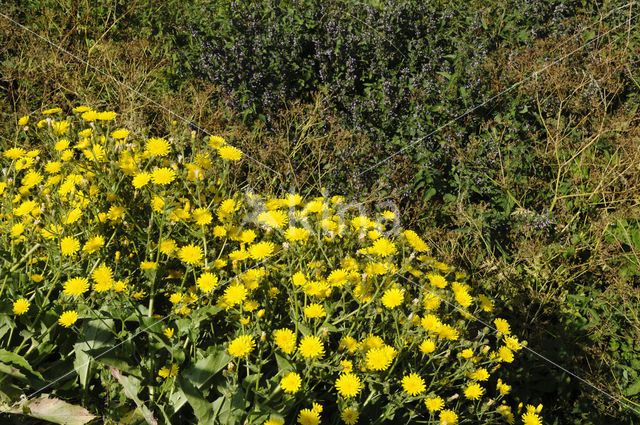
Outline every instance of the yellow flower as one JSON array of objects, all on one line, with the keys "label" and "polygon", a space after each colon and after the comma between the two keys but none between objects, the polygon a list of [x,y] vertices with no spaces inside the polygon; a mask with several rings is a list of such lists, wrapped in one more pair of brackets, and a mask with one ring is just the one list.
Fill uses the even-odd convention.
[{"label": "yellow flower", "polygon": [[163,331],[163,333],[166,337],[170,339],[173,337],[174,333],[174,328],[165,328]]},{"label": "yellow flower", "polygon": [[456,425],[458,421],[458,417],[456,413],[451,410],[442,410],[440,413],[439,417],[440,421],[440,425]]},{"label": "yellow flower", "polygon": [[504,319],[500,318],[498,318],[494,320],[494,321],[497,331],[505,335],[510,335],[511,333],[510,326],[508,322]]},{"label": "yellow flower", "polygon": [[431,284],[441,289],[445,288],[446,287],[448,283],[445,278],[445,277],[438,274],[429,274],[428,277]]},{"label": "yellow flower", "polygon": [[65,327],[69,327],[74,324],[77,320],[78,316],[77,312],[74,310],[69,310],[71,311],[66,311],[62,313],[58,320],[58,322],[61,326]]},{"label": "yellow flower", "polygon": [[206,293],[211,292],[217,286],[218,282],[218,277],[209,272],[205,272],[198,278],[196,284],[198,288],[202,291]]},{"label": "yellow flower", "polygon": [[255,347],[255,343],[252,336],[247,335],[243,335],[236,338],[229,344],[228,349],[229,354],[235,357],[243,357],[248,356]]},{"label": "yellow flower", "polygon": [[264,241],[258,243],[251,245],[248,250],[249,254],[253,259],[258,260],[262,260],[270,256],[274,252],[275,246],[272,242]]},{"label": "yellow flower", "polygon": [[177,364],[173,364],[170,369],[164,366],[159,370],[158,375],[163,378],[168,378],[173,377],[178,374],[179,368]]},{"label": "yellow flower", "polygon": [[309,318],[321,318],[326,316],[326,312],[323,305],[316,303],[312,303],[305,307],[304,312],[305,316]]},{"label": "yellow flower", "polygon": [[55,162],[50,162],[46,164],[44,168],[47,173],[51,174],[55,174],[60,172],[61,168],[61,163],[57,161],[53,161]]},{"label": "yellow flower", "polygon": [[62,109],[58,107],[56,107],[42,111],[42,114],[45,115],[54,114],[62,111]]},{"label": "yellow flower", "polygon": [[284,328],[283,329],[279,329],[274,332],[274,340],[276,344],[283,352],[287,354],[291,354],[295,350],[296,346],[296,336],[294,332],[288,329]]},{"label": "yellow flower", "polygon": [[37,207],[37,203],[33,201],[29,200],[25,201],[23,201],[18,208],[17,208],[13,211],[14,215],[19,217],[28,214]]},{"label": "yellow flower", "polygon": [[229,286],[225,289],[223,296],[224,301],[227,306],[231,307],[237,304],[241,304],[245,299],[247,295],[247,290],[244,285],[238,284],[233,285]]},{"label": "yellow flower", "polygon": [[490,375],[486,369],[484,368],[480,368],[476,370],[476,371],[468,373],[467,376],[471,379],[473,379],[479,381],[485,381],[489,379]]},{"label": "yellow flower", "polygon": [[23,186],[27,188],[31,188],[39,184],[43,179],[42,175],[38,172],[34,170],[29,170],[22,179],[21,182]]},{"label": "yellow flower", "polygon": [[388,368],[395,357],[397,351],[392,347],[385,345],[383,347],[370,349],[366,354],[366,365],[368,369],[376,371],[380,371],[385,370]]},{"label": "yellow flower", "polygon": [[344,373],[336,380],[335,385],[338,392],[342,397],[347,398],[356,396],[361,390],[363,386],[359,377],[352,373]]},{"label": "yellow flower", "polygon": [[120,129],[116,130],[111,133],[111,137],[117,140],[121,139],[125,139],[130,133],[130,131],[125,129]]},{"label": "yellow flower", "polygon": [[54,122],[51,124],[53,133],[56,135],[62,135],[66,133],[69,127],[69,122],[65,121],[60,121],[62,122]]},{"label": "yellow flower", "polygon": [[511,390],[511,386],[505,383],[500,379],[498,379],[497,384],[497,388],[501,394],[501,395],[505,395],[509,394]]},{"label": "yellow flower", "polygon": [[295,372],[290,372],[282,378],[280,382],[280,386],[285,393],[290,393],[292,394],[296,392],[300,389],[302,381],[300,375]]},{"label": "yellow flower", "polygon": [[424,379],[415,373],[411,373],[411,374],[404,376],[401,382],[405,392],[412,396],[418,395],[424,392],[426,388]]},{"label": "yellow flower", "polygon": [[469,385],[464,389],[464,394],[467,399],[473,400],[477,400],[484,394],[485,390],[484,388],[477,383],[473,383]]},{"label": "yellow flower", "polygon": [[287,223],[288,219],[287,215],[282,211],[277,210],[275,211],[266,211],[259,214],[257,218],[258,222],[268,227],[273,228],[282,228]]},{"label": "yellow flower", "polygon": [[132,181],[134,188],[139,189],[147,184],[148,184],[151,179],[151,174],[147,172],[141,172],[137,174],[136,174]]},{"label": "yellow flower", "polygon": [[373,246],[369,249],[369,253],[383,257],[387,257],[396,253],[397,250],[393,242],[386,238],[379,238],[375,240]]},{"label": "yellow flower", "polygon": [[110,267],[103,263],[99,266],[92,272],[91,276],[95,283],[93,290],[96,292],[103,292],[107,291],[111,289],[113,285],[113,272]]},{"label": "yellow flower", "polygon": [[310,235],[309,231],[304,228],[298,227],[290,227],[285,231],[285,237],[288,241],[293,242],[303,241],[308,239]]},{"label": "yellow flower", "polygon": [[494,303],[487,296],[483,294],[482,294],[478,296],[478,300],[480,301],[480,305],[483,311],[488,312],[492,311],[494,307]]},{"label": "yellow flower", "polygon": [[155,270],[157,267],[157,263],[152,261],[142,261],[140,264],[140,269],[143,270]]},{"label": "yellow flower", "polygon": [[89,290],[89,282],[86,278],[80,277],[69,279],[65,282],[63,291],[66,295],[71,296],[81,295]]},{"label": "yellow flower", "polygon": [[23,116],[18,120],[18,124],[19,126],[23,126],[27,125],[29,120],[29,116]]},{"label": "yellow flower", "polygon": [[347,360],[341,360],[340,363],[340,365],[342,368],[341,372],[344,373],[348,373],[352,372],[353,368],[353,364],[351,361]]},{"label": "yellow flower", "polygon": [[434,396],[436,397],[431,397],[425,398],[424,402],[427,409],[431,412],[440,411],[444,406],[444,402],[442,398],[438,396]]},{"label": "yellow flower", "polygon": [[25,231],[25,224],[20,222],[15,224],[11,227],[10,232],[11,236],[15,238],[19,236]]},{"label": "yellow flower", "polygon": [[27,312],[30,306],[30,302],[26,299],[24,298],[20,298],[13,303],[13,313],[16,315],[21,315]]},{"label": "yellow flower", "polygon": [[309,409],[302,409],[299,414],[297,421],[302,425],[319,425],[320,419],[319,413],[317,410]]},{"label": "yellow flower", "polygon": [[203,252],[201,248],[192,244],[185,246],[181,247],[178,252],[178,256],[182,262],[190,265],[194,265],[199,264],[203,256]]},{"label": "yellow flower", "polygon": [[175,171],[170,168],[165,167],[156,169],[152,173],[152,181],[156,184],[165,185],[169,184],[175,180],[176,176]]},{"label": "yellow flower", "polygon": [[431,339],[426,339],[420,344],[419,348],[421,352],[425,354],[429,354],[435,351],[436,347],[435,342]]},{"label": "yellow flower", "polygon": [[170,150],[170,145],[166,140],[159,138],[152,138],[147,141],[145,148],[145,153],[152,156],[161,156],[163,157],[169,154]]},{"label": "yellow flower", "polygon": [[212,217],[211,213],[204,208],[198,208],[194,210],[193,214],[193,218],[197,225],[201,225],[201,226],[210,224],[212,221],[213,217]]},{"label": "yellow flower", "polygon": [[116,118],[116,113],[112,111],[106,111],[102,112],[98,112],[96,115],[96,119],[103,121],[108,121],[112,120]]},{"label": "yellow flower", "polygon": [[80,244],[78,240],[73,237],[69,236],[62,239],[60,243],[60,247],[62,255],[71,256],[75,254],[80,248]]},{"label": "yellow flower", "polygon": [[298,350],[303,358],[318,359],[323,357],[325,352],[323,344],[319,337],[310,335],[303,338],[299,343]]},{"label": "yellow flower", "polygon": [[102,236],[98,235],[98,236],[91,237],[91,238],[87,240],[82,249],[85,252],[89,254],[94,252],[101,248],[105,244],[104,239]]},{"label": "yellow flower", "polygon": [[381,299],[383,305],[387,308],[392,309],[398,306],[403,303],[404,297],[404,291],[398,288],[394,287],[385,291]]},{"label": "yellow flower", "polygon": [[355,408],[349,407],[348,407],[341,412],[341,419],[348,425],[354,425],[358,422],[359,413]]},{"label": "yellow flower", "polygon": [[111,220],[113,221],[117,221],[123,216],[125,211],[124,207],[117,205],[112,205],[109,209],[107,213],[107,217]]},{"label": "yellow flower", "polygon": [[504,362],[509,363],[513,362],[514,358],[513,352],[507,347],[505,346],[501,346],[498,351],[499,359]]},{"label": "yellow flower", "polygon": [[225,145],[226,143],[225,139],[219,136],[209,136],[208,143],[209,146],[213,148],[217,149]]},{"label": "yellow flower", "polygon": [[69,146],[69,140],[65,139],[61,139],[55,143],[54,147],[56,151],[62,151],[66,150]]},{"label": "yellow flower", "polygon": [[542,425],[542,421],[539,415],[538,416],[535,412],[529,411],[525,413],[522,416],[523,425]]},{"label": "yellow flower", "polygon": [[449,340],[457,340],[459,337],[459,333],[456,329],[451,326],[447,324],[443,324],[436,329],[436,333],[437,332],[439,337]]},{"label": "yellow flower", "polygon": [[358,346],[357,340],[354,338],[350,336],[346,336],[341,338],[339,345],[339,350],[343,350],[345,349],[351,354],[355,353],[356,350]]},{"label": "yellow flower", "polygon": [[469,359],[469,358],[473,357],[473,350],[466,348],[468,349],[465,349],[460,353],[461,357],[466,358],[464,359]]},{"label": "yellow flower", "polygon": [[436,315],[432,314],[429,314],[424,316],[421,320],[421,324],[424,329],[429,332],[435,332],[438,328],[442,326],[442,324]]},{"label": "yellow flower", "polygon": [[7,150],[3,152],[3,156],[6,158],[16,160],[26,155],[26,151],[24,149],[15,147]]},{"label": "yellow flower", "polygon": [[420,252],[425,252],[429,250],[428,246],[414,231],[410,230],[405,230],[403,234],[409,243],[414,249],[415,251]]},{"label": "yellow flower", "polygon": [[227,160],[236,161],[240,160],[242,156],[242,151],[234,147],[227,145],[218,148],[218,153],[220,157]]},{"label": "yellow flower", "polygon": [[177,249],[177,245],[174,239],[166,239],[162,240],[160,244],[159,249],[162,254],[169,255],[174,251]]}]

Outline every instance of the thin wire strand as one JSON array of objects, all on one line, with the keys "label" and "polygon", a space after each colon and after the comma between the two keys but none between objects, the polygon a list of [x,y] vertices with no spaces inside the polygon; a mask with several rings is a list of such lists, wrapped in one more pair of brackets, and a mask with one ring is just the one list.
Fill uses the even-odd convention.
[{"label": "thin wire strand", "polygon": [[[44,37],[27,27],[21,24],[0,11],[0,16],[1,16],[28,32],[34,35],[47,43],[72,57],[78,61],[89,67],[112,80],[116,83],[128,89],[144,99],[177,118],[209,136],[213,136],[212,134],[179,114],[171,110],[127,84],[119,80],[105,72],[57,44]],[[282,174],[265,164],[244,152],[243,155],[281,177],[282,177]]]},{"label": "thin wire strand", "polygon": [[[26,399],[30,399],[35,395],[41,392],[70,375],[74,374],[77,370],[110,352],[124,344],[134,339],[139,335],[147,331],[160,323],[177,314],[178,312],[174,311],[160,319],[159,319],[148,326],[140,330],[136,333],[125,340],[115,345],[89,360],[83,364],[66,373],[26,396]],[[256,268],[260,266],[270,259],[278,255],[281,251],[278,252],[267,257],[252,267],[246,269],[243,273]],[[195,303],[200,299],[206,296],[206,294],[201,294],[200,296],[190,302],[185,304],[185,307]],[[237,278],[237,276],[232,277],[219,285],[216,289],[220,289],[221,287]]]},{"label": "thin wire strand", "polygon": [[533,72],[529,75],[506,89],[496,94],[479,104],[441,125],[426,135],[419,138],[411,142],[406,146],[364,170],[355,175],[356,178],[375,168],[416,145],[418,143],[429,137],[482,107],[492,102],[496,99],[513,90],[532,78],[542,73],[551,67],[610,33],[624,25],[628,25],[630,21],[640,15],[640,12],[624,22],[614,27],[606,32],[595,37],[579,47],[555,60],[549,64],[538,70]]}]

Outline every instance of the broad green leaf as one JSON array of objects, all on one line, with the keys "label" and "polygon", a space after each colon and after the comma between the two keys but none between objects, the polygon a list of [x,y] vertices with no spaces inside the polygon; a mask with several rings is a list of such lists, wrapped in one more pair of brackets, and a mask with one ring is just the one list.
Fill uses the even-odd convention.
[{"label": "broad green leaf", "polygon": [[201,388],[204,385],[216,374],[225,367],[233,358],[221,347],[217,347],[213,354],[199,360],[193,365],[186,369],[182,374],[194,384],[197,388]]},{"label": "broad green leaf", "polygon": [[34,370],[31,366],[28,361],[21,356],[12,352],[0,348],[0,362],[7,364],[11,364],[27,372],[41,381],[44,381],[44,379],[40,373]]},{"label": "broad green leaf", "polygon": [[22,415],[51,422],[56,424],[67,425],[83,425],[95,418],[91,413],[82,407],[70,404],[58,399],[53,399],[45,397],[25,401],[16,407],[0,406],[0,411]]},{"label": "broad green leaf", "polygon": [[140,380],[132,376],[128,376],[122,375],[118,369],[114,367],[109,367],[110,371],[113,377],[122,385],[125,394],[129,399],[133,400],[140,410],[143,416],[149,425],[157,425],[157,421],[154,417],[152,412],[145,406],[139,398],[138,394],[140,391]]},{"label": "broad green leaf", "polygon": [[104,346],[112,340],[112,334],[110,330],[114,325],[113,320],[109,319],[103,320],[95,319],[89,320],[83,322],[82,331],[80,335],[84,337],[84,341],[74,344],[75,356],[74,367],[80,379],[80,383],[84,389],[87,386],[92,358],[86,352]]},{"label": "broad green leaf", "polygon": [[624,394],[626,397],[630,397],[640,393],[640,379],[637,379],[635,382],[630,385],[624,390]]},{"label": "broad green leaf", "polygon": [[202,394],[188,378],[182,375],[179,375],[176,382],[182,393],[184,394],[192,408],[196,417],[201,424],[207,424],[211,423],[214,417],[214,412],[212,408],[212,404],[204,398]]},{"label": "broad green leaf", "polygon": [[125,359],[118,357],[118,353],[114,350],[109,351],[108,347],[101,347],[103,348],[92,349],[85,352],[95,361],[101,364],[114,367],[130,375],[142,378],[142,375],[138,367],[130,365]]}]

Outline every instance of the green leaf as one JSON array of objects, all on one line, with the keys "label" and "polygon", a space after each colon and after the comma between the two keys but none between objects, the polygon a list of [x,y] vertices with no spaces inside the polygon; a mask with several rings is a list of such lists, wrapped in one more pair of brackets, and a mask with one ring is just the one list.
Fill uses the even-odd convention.
[{"label": "green leaf", "polygon": [[627,387],[624,391],[624,395],[628,397],[630,397],[640,393],[640,378],[633,383]]},{"label": "green leaf", "polygon": [[44,381],[44,379],[40,373],[34,370],[31,366],[28,361],[21,356],[12,352],[0,348],[0,362],[16,366],[24,371],[26,371],[31,375],[35,377],[40,381]]},{"label": "green leaf", "polygon": [[58,399],[53,399],[45,397],[35,399],[25,401],[16,407],[8,408],[8,406],[0,406],[0,411],[7,413],[18,414],[59,424],[66,425],[84,425],[96,417],[82,407],[70,404]]},{"label": "green leaf", "polygon": [[231,361],[232,357],[228,354],[226,350],[221,347],[216,347],[214,352],[210,355],[199,360],[193,365],[185,370],[182,374],[183,375],[198,388],[202,387]]},{"label": "green leaf", "polygon": [[206,400],[200,391],[190,381],[186,376],[179,375],[176,382],[181,391],[185,396],[193,409],[195,415],[199,422],[199,423],[206,424],[212,423],[215,413],[214,413],[212,404]]},{"label": "green leaf", "polygon": [[140,380],[132,376],[126,376],[121,374],[119,370],[114,367],[109,367],[110,371],[112,375],[123,387],[125,395],[135,403],[140,410],[147,423],[151,425],[157,425],[157,421],[150,410],[144,405],[137,395],[140,391],[140,387],[141,385]]},{"label": "green leaf", "polygon": [[112,338],[111,330],[115,324],[112,319],[102,320],[96,319],[84,321],[83,323],[81,335],[84,336],[85,340],[74,345],[75,355],[74,367],[80,379],[80,383],[84,389],[87,387],[92,357],[87,354],[87,351],[105,346]]},{"label": "green leaf", "polygon": [[92,357],[94,361],[108,366],[112,366],[127,373],[127,374],[142,378],[142,374],[138,368],[131,365],[123,358],[119,358],[114,350],[108,351],[110,350],[105,347],[86,351],[87,354]]}]

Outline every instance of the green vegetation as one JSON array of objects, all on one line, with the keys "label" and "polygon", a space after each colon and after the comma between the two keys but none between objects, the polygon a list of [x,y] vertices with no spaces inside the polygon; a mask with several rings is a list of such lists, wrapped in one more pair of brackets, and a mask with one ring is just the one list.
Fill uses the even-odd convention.
[{"label": "green vegetation", "polygon": [[[640,35],[636,18],[637,3],[543,0],[468,2],[377,2],[179,1],[153,2],[146,0],[105,2],[32,0],[9,5],[1,11],[89,64],[80,61],[0,17],[0,148],[33,142],[16,131],[18,119],[58,105],[66,114],[79,104],[118,112],[118,127],[131,129],[138,138],[175,135],[176,140],[204,139],[203,131],[223,137],[250,157],[229,170],[228,192],[233,194],[247,189],[277,197],[295,190],[310,199],[326,190],[374,209],[386,201],[398,206],[403,226],[424,235],[435,257],[465,272],[474,294],[487,293],[496,299],[496,315],[508,319],[513,331],[532,349],[635,408],[640,410],[640,213],[640,135],[638,118]],[[634,423],[639,415],[530,353],[524,350],[505,373],[515,398],[542,404],[545,423]],[[0,312],[11,317],[11,300],[3,300]],[[8,351],[14,350],[5,331],[0,343]],[[450,123],[455,118],[481,103],[480,107]],[[98,405],[84,405],[97,415]]]}]

